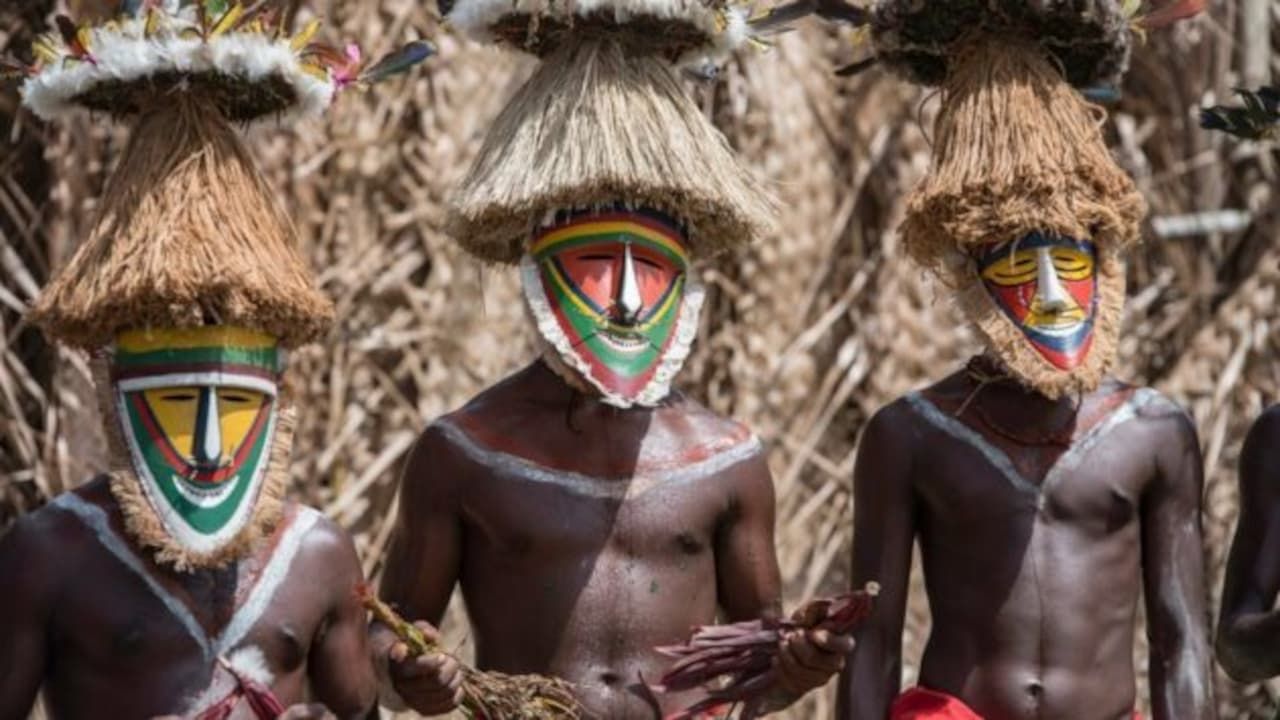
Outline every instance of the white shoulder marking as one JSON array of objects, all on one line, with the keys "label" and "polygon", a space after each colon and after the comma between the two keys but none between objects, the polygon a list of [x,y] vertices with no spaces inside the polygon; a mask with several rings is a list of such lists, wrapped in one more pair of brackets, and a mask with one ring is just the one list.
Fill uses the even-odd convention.
[{"label": "white shoulder marking", "polygon": [[211,659],[214,653],[206,633],[185,605],[155,580],[137,556],[110,526],[107,515],[101,508],[86,501],[73,492],[66,492],[54,500],[51,505],[74,515],[94,533],[99,543],[145,583],[152,593],[180,623],[198,646],[206,659]]},{"label": "white shoulder marking", "polygon": [[221,654],[234,647],[253,627],[261,617],[286,577],[305,537],[320,518],[320,513],[310,508],[299,506],[296,514],[280,539],[266,566],[262,571],[244,603],[239,607],[216,641],[216,649]]},{"label": "white shoulder marking", "polygon": [[598,477],[547,467],[524,458],[480,445],[463,430],[445,417],[433,423],[472,460],[495,471],[523,480],[556,486],[581,495],[606,500],[622,500],[637,497],[660,485],[667,486],[695,481],[718,473],[756,455],[762,446],[758,438],[754,435],[714,455],[686,466],[658,474],[611,478]]},{"label": "white shoulder marking", "polygon": [[906,400],[921,417],[937,428],[968,445],[982,454],[992,466],[999,470],[1016,489],[1032,493],[1039,493],[1039,488],[1025,479],[1005,452],[953,416],[944,412],[917,391],[906,395]]}]

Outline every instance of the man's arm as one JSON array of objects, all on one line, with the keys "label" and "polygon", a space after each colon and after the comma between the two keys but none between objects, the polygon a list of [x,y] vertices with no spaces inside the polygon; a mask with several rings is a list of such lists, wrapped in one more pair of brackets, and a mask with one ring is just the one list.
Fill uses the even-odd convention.
[{"label": "man's arm", "polygon": [[[428,427],[411,452],[401,479],[398,514],[382,577],[380,596],[408,619],[438,625],[443,616],[459,574],[462,548],[461,508],[458,493],[458,468],[454,467],[452,446],[438,427]],[[461,672],[456,662],[442,655],[428,655],[406,660],[407,647],[387,628],[375,622],[371,634],[372,650],[383,688],[394,692],[384,694],[384,703],[401,710],[401,701],[423,714],[438,714],[450,711],[460,699]],[[421,626],[430,641],[437,638],[434,627]]]},{"label": "man's arm", "polygon": [[1200,514],[1204,467],[1194,427],[1184,413],[1178,412],[1149,420],[1168,430],[1154,436],[1158,450],[1156,476],[1144,493],[1141,505],[1142,559],[1149,645],[1151,695],[1155,720],[1184,720],[1217,718],[1213,703],[1203,570],[1203,551]]},{"label": "man's arm", "polygon": [[903,403],[896,403],[879,411],[869,422],[861,438],[854,474],[854,529],[852,575],[853,587],[859,588],[872,581],[881,585],[869,618],[855,634],[856,643],[851,662],[840,678],[837,717],[843,720],[884,720],[900,688],[902,633],[906,607],[914,537],[914,502],[911,484],[909,437],[912,419]]},{"label": "man's arm", "polygon": [[725,520],[717,530],[715,540],[715,553],[717,596],[728,621],[735,622],[765,617],[776,618],[781,614],[781,581],[774,540],[776,503],[770,473],[763,454],[759,453],[728,471],[734,475],[734,493],[730,500],[731,508]]},{"label": "man's arm", "polygon": [[1229,556],[1222,594],[1222,602],[1217,641],[1218,659],[1228,674],[1239,682],[1257,682],[1280,674],[1280,613],[1273,609],[1280,586],[1280,490],[1280,406],[1272,406],[1256,421],[1245,441],[1239,467],[1239,519]]},{"label": "man's arm", "polygon": [[44,562],[42,548],[59,540],[50,533],[42,533],[40,522],[31,516],[23,516],[0,540],[0,578],[4,579],[5,591],[0,593],[0,720],[21,720],[29,715],[42,683],[47,661],[48,615],[52,601],[52,579],[50,574],[59,564]]},{"label": "man's arm", "polygon": [[333,601],[309,654],[308,674],[312,690],[317,700],[339,718],[362,718],[375,704],[378,690],[377,681],[369,656],[366,613],[354,589],[363,581],[363,572],[355,549],[349,536],[330,521],[322,520],[308,537],[307,541],[319,564],[320,571],[329,576],[328,587],[333,589]]},{"label": "man's arm", "polygon": [[[764,454],[758,454],[733,469],[734,490],[730,512],[716,533],[715,550],[718,598],[728,621],[739,621],[779,616],[781,585],[774,538],[776,506],[775,493]],[[849,638],[818,630],[788,634],[781,642],[777,666],[779,689],[767,700],[764,709],[771,712],[793,703],[807,692],[826,683],[842,666],[849,647]]]}]

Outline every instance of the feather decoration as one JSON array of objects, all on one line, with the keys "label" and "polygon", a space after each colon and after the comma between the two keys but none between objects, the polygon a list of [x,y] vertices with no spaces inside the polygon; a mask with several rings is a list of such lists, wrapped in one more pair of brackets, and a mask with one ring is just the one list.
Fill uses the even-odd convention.
[{"label": "feather decoration", "polygon": [[357,81],[367,85],[376,83],[398,74],[406,72],[435,54],[436,48],[432,45],[424,41],[416,41],[407,44],[385,56],[371,66],[360,73]]},{"label": "feather decoration", "polygon": [[1174,0],[1164,6],[1151,11],[1136,20],[1141,28],[1146,30],[1162,28],[1179,21],[1193,17],[1204,11],[1206,7],[1206,0]]},{"label": "feather decoration", "polygon": [[1202,128],[1224,132],[1243,139],[1256,140],[1264,140],[1276,139],[1280,134],[1280,90],[1274,87],[1264,86],[1255,91],[1244,89],[1236,89],[1236,94],[1242,99],[1243,107],[1215,106],[1202,109],[1200,113],[1200,124]]}]

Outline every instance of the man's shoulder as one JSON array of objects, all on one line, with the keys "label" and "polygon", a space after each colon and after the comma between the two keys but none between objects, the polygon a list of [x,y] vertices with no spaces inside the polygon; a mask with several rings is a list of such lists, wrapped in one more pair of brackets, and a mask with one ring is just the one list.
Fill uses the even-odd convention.
[{"label": "man's shoulder", "polygon": [[48,571],[56,570],[64,574],[77,566],[76,559],[91,555],[100,549],[100,536],[112,520],[115,511],[108,487],[108,479],[101,475],[56,497],[43,507],[20,516],[7,531],[0,535],[0,553],[17,553],[28,567],[41,567]]},{"label": "man's shoulder", "polygon": [[280,530],[282,536],[276,546],[287,536],[292,533],[297,535],[298,556],[308,568],[323,568],[324,572],[331,574],[348,574],[361,571],[353,539],[344,528],[318,510],[301,504],[294,504],[286,509],[286,523]]},{"label": "man's shoulder", "polygon": [[1267,408],[1254,420],[1249,431],[1252,436],[1268,439],[1280,436],[1280,404],[1273,404]]}]

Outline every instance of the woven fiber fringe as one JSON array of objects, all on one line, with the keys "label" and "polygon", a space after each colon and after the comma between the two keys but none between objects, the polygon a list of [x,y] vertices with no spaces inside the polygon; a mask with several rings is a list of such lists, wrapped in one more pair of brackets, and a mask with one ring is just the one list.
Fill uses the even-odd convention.
[{"label": "woven fiber fringe", "polygon": [[619,200],[660,209],[687,222],[692,252],[707,256],[758,237],[772,229],[775,206],[771,197],[685,93],[670,66],[660,58],[630,52],[614,36],[587,36],[575,39],[548,57],[497,118],[452,205],[448,231],[470,252],[487,261],[514,262],[523,254],[528,236],[551,210],[607,205]]},{"label": "woven fiber fringe", "polygon": [[[1102,137],[1097,110],[1083,101],[1037,48],[1006,42],[987,41],[968,47],[945,85],[942,106],[934,128],[933,169],[912,192],[901,231],[907,251],[920,263],[935,269],[955,268],[955,253],[994,242],[1011,242],[1034,230],[1089,240],[1119,252],[1137,240],[1146,205],[1131,178],[1114,162]],[[967,263],[961,273],[971,272]]]},{"label": "woven fiber fringe", "polygon": [[51,335],[71,345],[90,349],[107,345],[120,330],[139,327],[192,327],[207,324],[232,324],[259,330],[276,336],[288,348],[319,338],[332,321],[332,305],[317,289],[297,246],[296,232],[235,132],[213,107],[187,95],[179,94],[166,98],[140,117],[106,190],[90,236],[38,300],[31,315]]},{"label": "woven fiber fringe", "polygon": [[276,399],[277,413],[267,466],[250,519],[239,534],[213,553],[197,554],[177,544],[165,530],[163,523],[148,500],[131,463],[121,432],[121,422],[108,375],[107,362],[95,359],[93,367],[98,404],[104,420],[110,454],[109,489],[122,513],[126,531],[139,547],[151,549],[156,563],[168,565],[181,572],[197,568],[222,567],[248,554],[254,545],[273,531],[280,520],[289,479],[289,468],[296,421],[296,410],[284,386]]},{"label": "woven fiber fringe", "polygon": [[[911,194],[901,232],[907,252],[959,293],[962,307],[1013,371],[1028,384],[1050,397],[1095,387],[1113,360],[1124,294],[1122,252],[1139,238],[1139,222],[1147,207],[1131,178],[1114,162],[1104,142],[1095,112],[1064,80],[1038,48],[1014,43],[988,41],[972,45],[960,56],[947,83],[935,129],[934,168]],[[1015,241],[1032,230],[1094,241],[1099,252],[1099,305],[1094,343],[1084,365],[1066,373],[1034,352],[1012,321],[994,305],[978,277],[968,251],[991,243]]]}]

